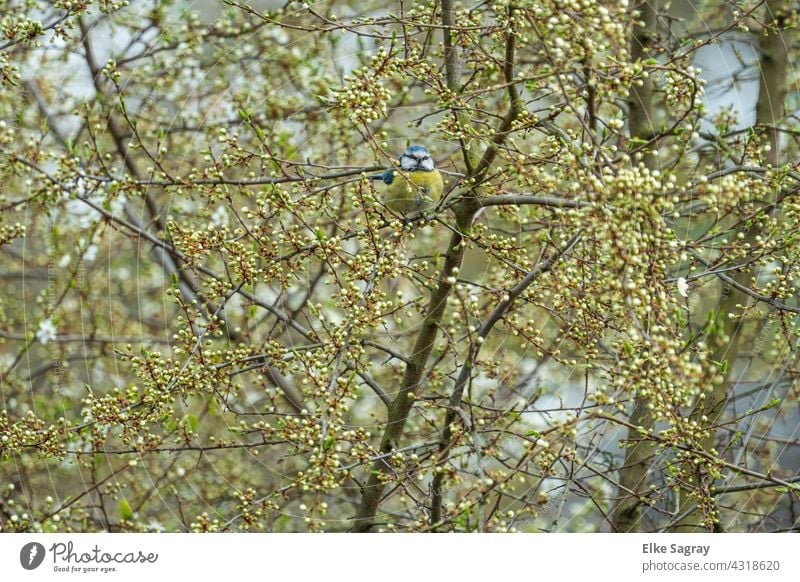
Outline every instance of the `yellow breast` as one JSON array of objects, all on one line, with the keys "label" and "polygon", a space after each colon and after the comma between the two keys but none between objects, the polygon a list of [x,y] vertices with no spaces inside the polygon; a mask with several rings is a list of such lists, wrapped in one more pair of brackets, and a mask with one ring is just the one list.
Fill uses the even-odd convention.
[{"label": "yellow breast", "polygon": [[439,198],[443,189],[443,179],[438,169],[433,171],[395,172],[394,180],[387,187],[382,201],[393,211],[404,214],[426,210],[432,207]]}]

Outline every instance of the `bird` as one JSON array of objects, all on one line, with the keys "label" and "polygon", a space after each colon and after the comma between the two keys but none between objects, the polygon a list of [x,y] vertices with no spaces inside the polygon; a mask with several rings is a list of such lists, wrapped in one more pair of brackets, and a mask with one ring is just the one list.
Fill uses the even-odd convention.
[{"label": "bird", "polygon": [[426,211],[430,209],[440,197],[444,186],[441,173],[436,169],[434,161],[426,148],[420,145],[410,145],[400,157],[398,166],[389,168],[382,173],[371,176],[370,179],[383,181],[386,187],[380,198],[390,210],[405,215]]}]

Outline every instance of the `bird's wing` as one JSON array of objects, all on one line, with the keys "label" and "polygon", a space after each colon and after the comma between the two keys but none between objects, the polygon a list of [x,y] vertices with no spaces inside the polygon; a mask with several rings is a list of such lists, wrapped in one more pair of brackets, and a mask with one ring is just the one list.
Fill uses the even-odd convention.
[{"label": "bird's wing", "polygon": [[380,180],[389,186],[394,181],[395,173],[395,169],[390,168],[379,174],[370,175],[368,179],[377,181]]}]

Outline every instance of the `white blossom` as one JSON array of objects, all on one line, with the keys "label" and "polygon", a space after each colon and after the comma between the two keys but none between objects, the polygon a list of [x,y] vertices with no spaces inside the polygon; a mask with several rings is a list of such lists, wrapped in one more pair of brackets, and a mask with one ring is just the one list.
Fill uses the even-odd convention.
[{"label": "white blossom", "polygon": [[677,279],[677,285],[678,293],[683,297],[688,297],[688,283],[685,277],[681,277]]},{"label": "white blossom", "polygon": [[57,335],[55,325],[51,319],[45,319],[40,322],[36,334],[36,338],[44,345],[51,341],[56,339]]}]

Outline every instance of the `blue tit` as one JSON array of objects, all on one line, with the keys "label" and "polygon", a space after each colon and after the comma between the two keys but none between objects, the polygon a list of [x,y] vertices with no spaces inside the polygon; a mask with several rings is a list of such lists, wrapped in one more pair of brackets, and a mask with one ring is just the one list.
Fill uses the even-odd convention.
[{"label": "blue tit", "polygon": [[399,167],[387,169],[384,173],[370,177],[375,180],[382,180],[387,186],[381,198],[388,208],[403,215],[429,210],[438,201],[443,189],[443,179],[427,149],[419,145],[412,145],[406,149],[399,159]]}]

